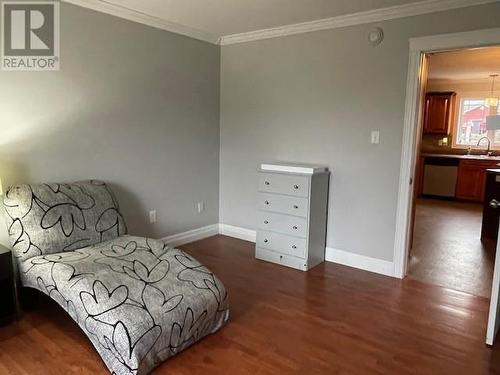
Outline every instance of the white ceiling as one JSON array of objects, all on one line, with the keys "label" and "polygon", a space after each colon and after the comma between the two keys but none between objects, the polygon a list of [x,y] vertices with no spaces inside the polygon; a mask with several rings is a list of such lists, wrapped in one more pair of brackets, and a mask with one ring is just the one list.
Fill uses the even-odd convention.
[{"label": "white ceiling", "polygon": [[458,51],[438,53],[431,55],[429,61],[429,79],[437,80],[460,81],[468,80],[479,81],[490,81],[489,74],[500,74],[500,47],[491,47],[489,48],[464,50]]},{"label": "white ceiling", "polygon": [[104,3],[117,5],[171,22],[204,32],[218,37],[252,31],[338,16],[387,7],[414,3],[421,0],[108,0]]}]

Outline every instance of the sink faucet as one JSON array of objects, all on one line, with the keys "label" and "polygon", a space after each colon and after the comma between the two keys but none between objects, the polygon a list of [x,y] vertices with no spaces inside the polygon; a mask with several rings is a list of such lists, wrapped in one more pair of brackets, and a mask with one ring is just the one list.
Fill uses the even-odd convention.
[{"label": "sink faucet", "polygon": [[488,137],[484,136],[485,137],[480,138],[477,143],[477,146],[479,146],[482,140],[486,139],[487,141],[487,154],[489,157],[492,153],[490,149],[491,145],[490,139]]}]

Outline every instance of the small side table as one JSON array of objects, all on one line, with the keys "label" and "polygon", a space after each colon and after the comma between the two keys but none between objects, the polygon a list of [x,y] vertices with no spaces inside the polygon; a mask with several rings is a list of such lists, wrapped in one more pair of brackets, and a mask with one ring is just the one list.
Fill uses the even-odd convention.
[{"label": "small side table", "polygon": [[15,317],[16,308],[15,293],[15,281],[13,269],[12,255],[10,249],[0,245],[0,322],[0,326],[6,325],[13,321]]}]

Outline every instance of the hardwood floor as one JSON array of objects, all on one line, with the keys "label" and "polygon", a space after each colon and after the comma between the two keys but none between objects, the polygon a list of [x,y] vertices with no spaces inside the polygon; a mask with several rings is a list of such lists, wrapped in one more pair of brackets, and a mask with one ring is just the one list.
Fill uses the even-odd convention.
[{"label": "hardwood floor", "polygon": [[421,199],[417,201],[413,246],[410,259],[408,276],[417,280],[489,298],[491,291],[495,253],[495,248],[487,247],[481,242],[482,208],[481,204],[431,199]]},{"label": "hardwood floor", "polygon": [[[230,292],[231,320],[227,326],[160,366],[153,374],[390,374],[477,374],[500,373],[500,347],[487,348],[484,343],[488,305],[488,299],[407,279],[403,281],[329,263],[325,263],[306,273],[255,260],[252,243],[221,236],[217,236],[182,247],[216,272]],[[16,323],[0,329],[0,374],[107,374],[106,369],[90,343],[66,314],[52,304],[26,314]]]}]

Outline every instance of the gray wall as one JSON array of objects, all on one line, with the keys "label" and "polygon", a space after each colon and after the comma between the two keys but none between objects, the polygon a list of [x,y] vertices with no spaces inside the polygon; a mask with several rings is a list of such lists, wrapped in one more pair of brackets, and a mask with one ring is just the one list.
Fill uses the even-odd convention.
[{"label": "gray wall", "polygon": [[[384,22],[376,25],[384,28],[386,38],[381,46],[374,48],[367,44],[367,33],[373,25],[363,25],[227,46],[222,47],[221,68],[221,102],[220,221],[226,224],[255,229],[256,170],[261,162],[279,160],[327,164],[332,169],[327,246],[390,261],[393,257],[394,237],[408,59],[408,39],[412,37],[500,26],[500,3],[489,5]],[[381,131],[381,145],[370,145],[370,132],[373,128]]]},{"label": "gray wall", "polygon": [[[219,84],[220,50],[217,46],[75,6],[61,3],[61,70],[57,72],[0,72],[0,175],[4,185],[27,182],[68,181],[95,178],[110,182],[115,190],[132,233],[160,237],[218,222],[219,162]],[[146,213],[153,208],[157,210],[158,222],[150,225]],[[200,215],[196,210],[196,201],[206,201],[206,211]],[[5,243],[5,232],[2,224],[1,241]]]}]

